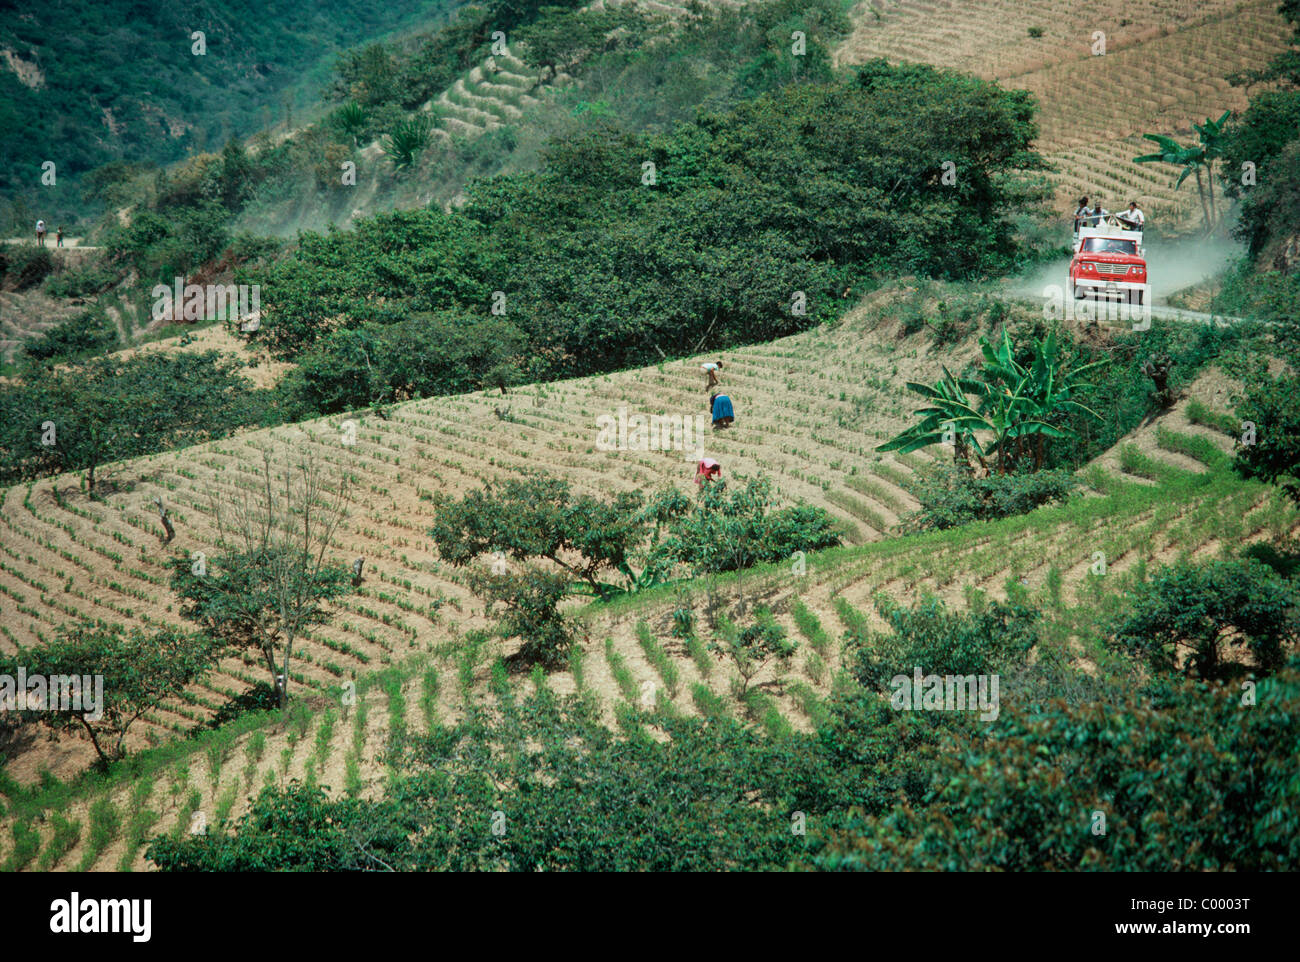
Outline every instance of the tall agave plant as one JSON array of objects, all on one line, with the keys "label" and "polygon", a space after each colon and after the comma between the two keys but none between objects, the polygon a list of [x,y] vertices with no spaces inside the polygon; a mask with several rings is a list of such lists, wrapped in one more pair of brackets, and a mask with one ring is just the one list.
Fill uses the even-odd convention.
[{"label": "tall agave plant", "polygon": [[360,136],[364,129],[369,116],[364,107],[355,101],[349,101],[341,106],[335,113],[335,124],[346,135],[350,137],[354,145],[358,145]]},{"label": "tall agave plant", "polygon": [[431,130],[431,123],[426,116],[418,116],[400,123],[383,139],[382,148],[398,171],[413,166],[422,150],[427,146]]}]

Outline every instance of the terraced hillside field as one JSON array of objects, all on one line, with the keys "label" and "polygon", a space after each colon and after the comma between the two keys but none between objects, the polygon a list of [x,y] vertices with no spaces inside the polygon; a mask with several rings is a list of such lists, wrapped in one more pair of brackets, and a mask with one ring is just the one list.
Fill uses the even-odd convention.
[{"label": "terraced hillside field", "polygon": [[[469,699],[483,698],[493,660],[515,643],[467,644],[466,630],[488,624],[462,573],[441,561],[428,536],[434,493],[474,489],[485,478],[542,468],[593,494],[674,484],[691,491],[695,452],[596,450],[600,415],[695,413],[704,407],[697,358],[643,370],[521,389],[508,396],[477,394],[399,404],[385,420],[359,415],[355,445],[345,444],[344,417],[261,432],[119,465],[109,473],[119,486],[101,502],[87,501],[69,475],[9,489],[0,503],[0,646],[40,644],[60,622],[83,615],[146,627],[177,621],[151,500],[162,497],[179,531],[172,552],[211,551],[213,530],[208,495],[250,483],[259,445],[310,446],[356,479],[357,499],[337,547],[340,559],[367,558],[367,581],[343,600],[330,626],[313,631],[297,654],[291,687],[301,712],[287,725],[175,741],[265,675],[260,662],[235,657],[148,721],[133,748],[156,742],[179,746],[166,771],[76,797],[59,821],[38,827],[47,867],[146,867],[134,837],[239,815],[260,785],[308,777],[341,792],[373,793],[384,779],[386,729],[456,719]],[[856,623],[880,624],[869,603],[878,590],[908,601],[929,590],[960,604],[972,587],[1000,597],[1012,581],[1072,601],[1110,584],[1092,574],[1097,552],[1104,552],[1112,576],[1186,552],[1197,556],[1297,529],[1297,511],[1272,488],[1240,481],[1225,470],[1230,437],[1187,421],[1182,404],[1087,473],[1090,496],[1064,508],[936,535],[887,538],[890,526],[916,503],[909,490],[924,456],[880,457],[872,448],[907,421],[902,381],[931,378],[941,361],[959,366],[974,344],[934,352],[890,323],[873,327],[860,308],[839,325],[727,354],[724,386],[737,402],[737,425],[706,439],[702,453],[720,459],[728,476],[762,470],[775,477],[785,495],[825,506],[845,524],[848,546],[806,558],[806,571],[784,565],[689,587],[688,600],[704,620],[717,604],[767,602],[803,646],[787,670],[763,669],[760,701],[739,703],[730,683],[734,669],[715,652],[671,636],[671,611],[683,601],[664,591],[585,613],[583,641],[567,669],[541,681],[559,692],[592,691],[613,725],[623,705],[651,697],[684,713],[746,713],[771,730],[812,726],[837,671],[840,633]],[[6,775],[31,785],[44,769],[68,778],[91,760],[85,742],[34,737],[18,747]],[[1210,374],[1191,393],[1208,408],[1221,412],[1230,385]],[[88,827],[119,812],[111,846]],[[356,705],[339,703],[340,686],[355,678],[361,687]],[[6,825],[0,826],[0,846],[25,851]],[[132,830],[128,812],[152,812],[156,820]]]},{"label": "terraced hillside field", "polygon": [[[1284,48],[1290,31],[1271,0],[1244,2],[1237,0],[1153,0],[1063,5],[1044,0],[976,0],[959,3],[874,0],[854,9],[855,30],[836,54],[840,64],[857,64],[873,57],[924,62],[973,73],[1035,94],[1040,105],[1040,151],[1056,166],[1057,207],[1066,212],[1080,195],[1100,196],[1109,209],[1138,198],[1149,217],[1181,226],[1200,215],[1195,188],[1172,189],[1177,172],[1163,165],[1134,165],[1131,158],[1150,151],[1141,134],[1149,132],[1187,137],[1192,122],[1246,107],[1246,91],[1231,87],[1224,78],[1233,72],[1263,67]],[[1105,35],[1105,54],[1094,54],[1097,31]]]}]

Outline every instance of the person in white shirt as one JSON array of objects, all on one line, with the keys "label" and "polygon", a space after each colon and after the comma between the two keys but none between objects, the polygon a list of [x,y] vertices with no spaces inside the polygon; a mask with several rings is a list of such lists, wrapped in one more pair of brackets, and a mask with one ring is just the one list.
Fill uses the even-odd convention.
[{"label": "person in white shirt", "polygon": [[1131,201],[1128,210],[1120,216],[1121,220],[1132,229],[1140,231],[1143,229],[1145,219],[1142,210],[1137,206],[1136,201]]},{"label": "person in white shirt", "polygon": [[706,374],[706,390],[710,389],[719,383],[718,373],[722,367],[722,359],[715,362],[708,362],[701,364],[701,370]]},{"label": "person in white shirt", "polygon": [[36,224],[36,235],[38,246],[44,246],[46,230],[45,222],[42,220],[38,220]]}]

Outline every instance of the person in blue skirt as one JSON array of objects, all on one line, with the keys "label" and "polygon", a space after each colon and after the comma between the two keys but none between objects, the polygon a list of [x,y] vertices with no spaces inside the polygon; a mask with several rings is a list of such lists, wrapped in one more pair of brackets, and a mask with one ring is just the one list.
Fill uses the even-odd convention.
[{"label": "person in blue skirt", "polygon": [[732,401],[728,395],[714,393],[711,397],[711,404],[713,425],[715,429],[730,427],[734,420],[734,413]]}]

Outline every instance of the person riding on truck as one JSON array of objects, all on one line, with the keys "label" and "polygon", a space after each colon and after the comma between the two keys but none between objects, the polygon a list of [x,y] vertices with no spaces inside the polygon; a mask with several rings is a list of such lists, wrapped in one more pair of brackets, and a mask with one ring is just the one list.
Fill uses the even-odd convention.
[{"label": "person riding on truck", "polygon": [[1085,226],[1085,220],[1089,213],[1087,196],[1080,198],[1079,205],[1074,214],[1073,232],[1076,236],[1082,226]]},{"label": "person riding on truck", "polygon": [[1131,201],[1128,210],[1119,214],[1118,218],[1126,229],[1141,231],[1144,227],[1145,218],[1143,212],[1137,205],[1136,201]]}]

